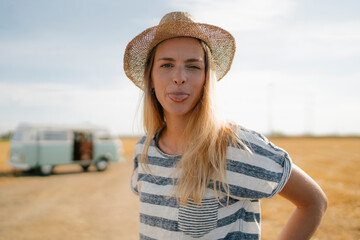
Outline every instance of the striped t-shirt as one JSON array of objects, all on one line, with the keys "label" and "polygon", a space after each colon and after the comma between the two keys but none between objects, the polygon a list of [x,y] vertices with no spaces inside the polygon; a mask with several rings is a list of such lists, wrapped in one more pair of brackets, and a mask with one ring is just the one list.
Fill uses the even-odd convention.
[{"label": "striped t-shirt", "polygon": [[291,159],[285,151],[275,146],[262,135],[252,131],[241,128],[238,132],[239,136],[252,153],[246,152],[239,146],[227,146],[227,179],[230,191],[230,199],[227,206],[226,197],[220,197],[221,204],[216,200],[211,183],[200,205],[196,204],[190,200],[186,206],[178,205],[176,200],[173,196],[174,192],[174,170],[181,157],[167,154],[161,151],[157,145],[156,136],[151,142],[148,153],[148,164],[151,174],[139,162],[146,137],[142,137],[135,147],[134,170],[131,181],[131,189],[140,196],[140,239],[164,239],[168,240],[187,239],[260,239],[260,208],[259,199],[272,197],[280,191],[288,180],[291,170]]}]

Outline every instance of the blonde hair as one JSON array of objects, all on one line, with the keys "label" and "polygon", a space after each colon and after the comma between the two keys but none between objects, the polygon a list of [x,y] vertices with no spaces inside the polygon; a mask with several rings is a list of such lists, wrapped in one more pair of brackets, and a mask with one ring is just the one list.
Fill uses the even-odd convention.
[{"label": "blonde hair", "polygon": [[[214,187],[215,196],[219,202],[219,197],[220,187],[224,191],[229,199],[229,188],[226,176],[226,152],[228,144],[242,144],[236,133],[236,126],[227,122],[221,121],[217,118],[214,101],[214,90],[216,77],[210,49],[205,43],[199,40],[204,50],[205,58],[205,70],[206,76],[203,93],[202,97],[192,111],[189,121],[184,131],[185,143],[185,151],[180,160],[176,170],[180,172],[174,195],[178,202],[182,204],[187,204],[189,198],[199,205],[211,181]],[[162,130],[166,125],[162,107],[152,92],[151,85],[151,74],[156,48],[156,46],[149,55],[145,72],[144,105],[144,126],[147,135],[143,152],[140,161],[149,170],[147,157],[148,151],[151,141],[155,134]]]}]

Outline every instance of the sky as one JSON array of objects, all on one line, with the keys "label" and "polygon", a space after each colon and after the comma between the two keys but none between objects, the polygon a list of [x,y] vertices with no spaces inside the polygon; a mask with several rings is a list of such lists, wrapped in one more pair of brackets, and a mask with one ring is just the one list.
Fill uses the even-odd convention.
[{"label": "sky", "polygon": [[107,0],[31,0],[0,0],[0,134],[13,130],[21,123],[74,124],[90,123],[106,127],[116,135],[138,135],[143,133],[142,123],[141,92],[125,75],[123,69],[123,55],[127,43],[144,30],[158,24],[162,16],[171,11],[188,11],[199,22],[215,25],[226,29],[235,37],[237,49],[230,72],[217,85],[217,100],[219,111],[223,118],[265,134],[280,133],[292,135],[303,134],[324,135],[335,134],[339,135],[360,134],[360,26],[360,1],[310,0],[158,0],[123,1]]}]

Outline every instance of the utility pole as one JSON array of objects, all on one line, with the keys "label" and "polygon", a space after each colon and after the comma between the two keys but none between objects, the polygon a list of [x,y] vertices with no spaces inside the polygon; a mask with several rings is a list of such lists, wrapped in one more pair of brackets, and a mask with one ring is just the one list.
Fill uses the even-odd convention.
[{"label": "utility pole", "polygon": [[270,137],[274,132],[273,131],[273,127],[272,110],[272,99],[273,95],[272,92],[273,84],[270,80],[267,85],[267,91],[268,95],[267,99],[268,107],[268,133]]}]

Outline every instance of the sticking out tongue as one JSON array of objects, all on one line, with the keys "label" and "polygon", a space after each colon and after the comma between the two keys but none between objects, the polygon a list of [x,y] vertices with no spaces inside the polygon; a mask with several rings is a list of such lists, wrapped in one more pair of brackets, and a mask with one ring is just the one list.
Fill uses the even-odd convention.
[{"label": "sticking out tongue", "polygon": [[184,93],[171,93],[170,95],[169,93],[169,98],[174,101],[177,102],[181,102],[187,99],[189,95]]}]

